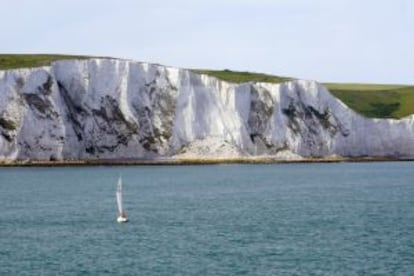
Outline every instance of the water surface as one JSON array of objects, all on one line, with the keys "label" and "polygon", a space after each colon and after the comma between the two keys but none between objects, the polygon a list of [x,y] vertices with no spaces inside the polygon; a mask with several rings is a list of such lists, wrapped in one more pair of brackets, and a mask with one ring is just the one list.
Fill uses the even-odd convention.
[{"label": "water surface", "polygon": [[[373,274],[396,275],[413,275],[414,266],[414,162],[394,162],[388,163],[286,164],[260,165],[160,166],[111,167],[21,168],[0,168],[0,275],[59,275],[63,274],[102,275],[201,275],[360,275]],[[124,177],[124,205],[130,218],[127,224],[116,224],[115,186],[119,173]]]}]

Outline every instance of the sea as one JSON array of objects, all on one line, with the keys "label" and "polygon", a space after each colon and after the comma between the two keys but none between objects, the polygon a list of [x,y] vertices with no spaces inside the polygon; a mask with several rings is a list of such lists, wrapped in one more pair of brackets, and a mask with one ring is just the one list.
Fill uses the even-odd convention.
[{"label": "sea", "polygon": [[[113,166],[69,167],[0,167],[0,275],[414,275],[414,162],[373,162],[375,163],[247,164],[181,166]],[[115,197],[116,183],[120,175],[123,180],[123,204],[130,221],[122,224],[116,222],[117,213]]]}]

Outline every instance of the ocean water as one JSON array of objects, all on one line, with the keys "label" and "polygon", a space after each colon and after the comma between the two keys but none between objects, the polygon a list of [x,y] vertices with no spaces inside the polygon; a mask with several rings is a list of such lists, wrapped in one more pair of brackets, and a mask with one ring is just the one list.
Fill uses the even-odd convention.
[{"label": "ocean water", "polygon": [[[414,162],[392,162],[386,163],[286,164],[254,165],[164,166],[33,168],[0,168],[0,275],[375,275],[414,275]],[[117,178],[121,173],[124,184],[124,205],[130,219],[128,224],[116,224],[115,190]]]}]

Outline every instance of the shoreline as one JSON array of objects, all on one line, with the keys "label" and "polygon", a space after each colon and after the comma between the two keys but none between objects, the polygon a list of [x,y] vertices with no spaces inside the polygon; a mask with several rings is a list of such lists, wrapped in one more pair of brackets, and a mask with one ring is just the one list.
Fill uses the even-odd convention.
[{"label": "shoreline", "polygon": [[343,157],[321,158],[308,158],[284,160],[265,157],[247,157],[243,158],[190,158],[168,159],[158,159],[150,160],[138,159],[134,160],[126,159],[100,159],[78,160],[64,160],[56,161],[34,160],[14,160],[0,161],[0,167],[57,167],[96,166],[159,166],[164,165],[169,166],[192,165],[208,165],[231,164],[284,164],[317,163],[338,163],[345,162],[350,163],[373,162],[401,162],[414,161],[414,159],[402,159],[386,157]]}]

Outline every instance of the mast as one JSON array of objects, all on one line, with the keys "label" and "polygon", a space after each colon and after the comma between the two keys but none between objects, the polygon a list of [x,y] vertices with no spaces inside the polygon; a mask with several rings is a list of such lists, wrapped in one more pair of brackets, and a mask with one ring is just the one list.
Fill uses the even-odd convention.
[{"label": "mast", "polygon": [[118,179],[116,194],[117,205],[119,214],[123,214],[122,197],[122,179],[120,176]]}]

